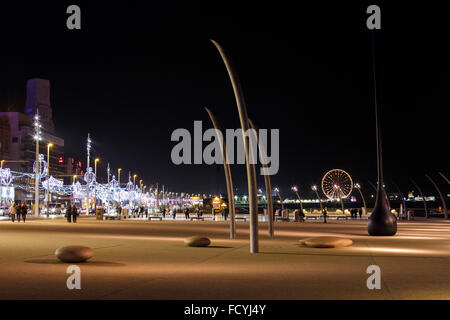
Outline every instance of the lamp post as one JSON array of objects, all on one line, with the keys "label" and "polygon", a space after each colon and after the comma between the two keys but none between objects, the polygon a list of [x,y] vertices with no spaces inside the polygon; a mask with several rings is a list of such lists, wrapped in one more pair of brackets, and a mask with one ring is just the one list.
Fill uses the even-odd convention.
[{"label": "lamp post", "polygon": [[300,204],[301,213],[303,213],[303,209],[302,200],[298,192],[298,188],[295,186],[294,186],[290,189],[295,192],[299,200]]},{"label": "lamp post", "polygon": [[90,174],[89,170],[90,160],[90,156],[91,142],[90,135],[88,132],[87,143],[87,165],[86,169],[87,185],[87,196],[86,203],[87,203],[86,207],[86,211],[87,215],[89,215],[90,199],[90,192],[89,194],[90,188]]},{"label": "lamp post", "polygon": [[95,158],[94,163],[94,175],[95,179],[94,192],[94,209],[95,215],[97,212],[97,203],[96,190],[97,172],[97,164],[100,160],[99,158]]},{"label": "lamp post", "polygon": [[314,186],[313,184],[312,189],[315,193],[319,201],[321,213],[323,213],[323,208],[321,200],[319,194],[317,190],[317,186],[315,184]]},{"label": "lamp post", "polygon": [[[77,175],[73,175],[73,189],[75,186],[75,182],[77,178]],[[74,205],[74,193],[72,189],[72,205]]]},{"label": "lamp post", "polygon": [[0,168],[3,169],[3,165],[5,161],[6,160],[1,160],[0,163],[1,163],[1,167]]},{"label": "lamp post", "polygon": [[35,134],[34,138],[36,142],[36,153],[35,180],[35,216],[39,216],[39,184],[40,176],[39,155],[39,142],[41,139],[41,132],[40,130],[41,126],[39,122],[39,113],[37,108],[36,113],[34,118],[35,120],[34,124],[35,128]]},{"label": "lamp post", "polygon": [[279,190],[280,189],[276,188],[274,190],[278,197],[279,197],[281,206],[281,210],[283,211],[284,209],[283,200],[279,192]]},{"label": "lamp post", "polygon": [[118,179],[119,195],[119,205],[121,208],[121,193],[120,180],[120,176],[122,169],[123,168],[118,168]]},{"label": "lamp post", "polygon": [[367,208],[365,199],[361,190],[361,187],[359,183],[356,183],[354,187],[358,190],[362,199],[364,208],[364,213],[367,214]]},{"label": "lamp post", "polygon": [[50,195],[49,186],[49,181],[50,173],[49,175],[50,165],[50,149],[53,145],[52,143],[48,143],[47,146],[47,181],[46,200],[46,212],[47,218],[49,215],[49,206],[50,198],[49,200]]},{"label": "lamp post", "polygon": [[139,175],[135,174],[133,176],[133,186],[136,187],[136,177]]}]

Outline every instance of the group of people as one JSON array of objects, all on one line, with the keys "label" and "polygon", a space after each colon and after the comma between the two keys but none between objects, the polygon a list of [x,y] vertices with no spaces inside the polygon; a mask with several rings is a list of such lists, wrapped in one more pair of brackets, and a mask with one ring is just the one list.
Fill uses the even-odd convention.
[{"label": "group of people", "polygon": [[71,223],[71,222],[75,223],[77,222],[78,210],[76,206],[74,205],[70,206],[70,204],[66,209],[66,213],[65,217],[67,218],[67,222]]},{"label": "group of people", "polygon": [[18,204],[14,202],[13,203],[10,208],[10,217],[12,222],[16,222],[15,221],[17,215],[17,217],[18,222],[20,222],[22,217],[23,222],[25,223],[28,210],[28,207],[24,201],[20,204]]},{"label": "group of people", "polygon": [[363,213],[362,208],[356,209],[358,208],[354,208],[350,209],[351,218],[353,219],[357,219],[358,213],[361,220],[362,219],[362,215]]},{"label": "group of people", "polygon": [[[165,219],[167,213],[168,214],[173,218],[171,219],[176,219],[176,215],[177,211],[175,207],[171,208],[162,207],[161,210],[162,218]],[[187,206],[184,210],[185,218],[186,220],[190,220],[190,210]],[[202,215],[201,209],[197,207],[195,210],[196,215],[200,218]]]}]

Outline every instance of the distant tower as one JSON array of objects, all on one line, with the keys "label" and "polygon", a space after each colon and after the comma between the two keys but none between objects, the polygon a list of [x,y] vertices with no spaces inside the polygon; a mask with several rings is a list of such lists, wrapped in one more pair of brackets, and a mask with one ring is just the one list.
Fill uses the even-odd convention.
[{"label": "distant tower", "polygon": [[27,81],[27,86],[25,114],[30,117],[34,117],[38,108],[39,111],[40,120],[46,130],[53,134],[54,130],[54,124],[52,118],[52,110],[50,104],[50,81],[45,79],[41,79],[35,78]]}]

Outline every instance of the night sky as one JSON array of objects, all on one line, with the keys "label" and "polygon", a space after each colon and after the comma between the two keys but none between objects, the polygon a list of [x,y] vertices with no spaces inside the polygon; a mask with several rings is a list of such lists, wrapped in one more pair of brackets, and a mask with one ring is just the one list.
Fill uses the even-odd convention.
[{"label": "night sky", "polygon": [[[366,27],[366,9],[370,2],[344,1],[317,2],[313,5],[278,2],[244,2],[215,1],[190,3],[156,2],[144,7],[141,2],[114,2],[60,1],[54,4],[18,2],[3,4],[0,13],[0,89],[3,107],[7,96],[24,97],[26,80],[35,77],[50,79],[52,88],[51,99],[57,134],[65,139],[65,154],[85,158],[85,142],[88,131],[93,139],[94,154],[102,159],[99,169],[106,171],[106,160],[114,170],[121,166],[126,174],[129,169],[148,185],[158,182],[176,192],[226,192],[222,165],[173,165],[169,154],[176,143],[170,141],[171,132],[177,128],[185,128],[193,132],[193,120],[202,120],[204,129],[212,127],[204,107],[210,108],[217,116],[223,128],[239,128],[239,120],[231,84],[219,53],[208,39],[215,39],[230,53],[243,85],[249,115],[259,128],[280,128],[280,171],[272,179],[273,186],[290,195],[289,187],[295,183],[306,196],[311,196],[310,185],[319,183],[324,173],[333,168],[345,169],[365,188],[370,188],[368,181],[376,182],[376,154],[371,32]],[[450,175],[449,151],[450,63],[448,13],[440,4],[427,1],[418,6],[406,1],[391,3],[377,2],[382,12],[382,29],[375,34],[378,94],[382,117],[383,148],[386,180],[394,179],[404,191],[413,189],[406,178],[410,175],[432,193],[434,188],[423,176],[428,172],[444,187],[444,181],[436,173],[440,171]],[[83,29],[71,31],[66,28],[66,7],[71,4],[81,5]],[[238,193],[246,192],[245,165],[234,165],[231,170]],[[263,187],[263,177],[259,176],[258,185]]]}]

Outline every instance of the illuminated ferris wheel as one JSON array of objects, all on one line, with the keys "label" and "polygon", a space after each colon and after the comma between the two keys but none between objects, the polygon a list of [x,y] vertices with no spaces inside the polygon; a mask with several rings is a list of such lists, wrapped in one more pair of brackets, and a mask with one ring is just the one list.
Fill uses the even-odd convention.
[{"label": "illuminated ferris wheel", "polygon": [[353,183],[350,175],[346,171],[339,169],[334,169],[327,172],[324,176],[322,180],[322,190],[325,195],[330,199],[334,199],[335,200],[339,199],[346,198],[352,193]]}]

